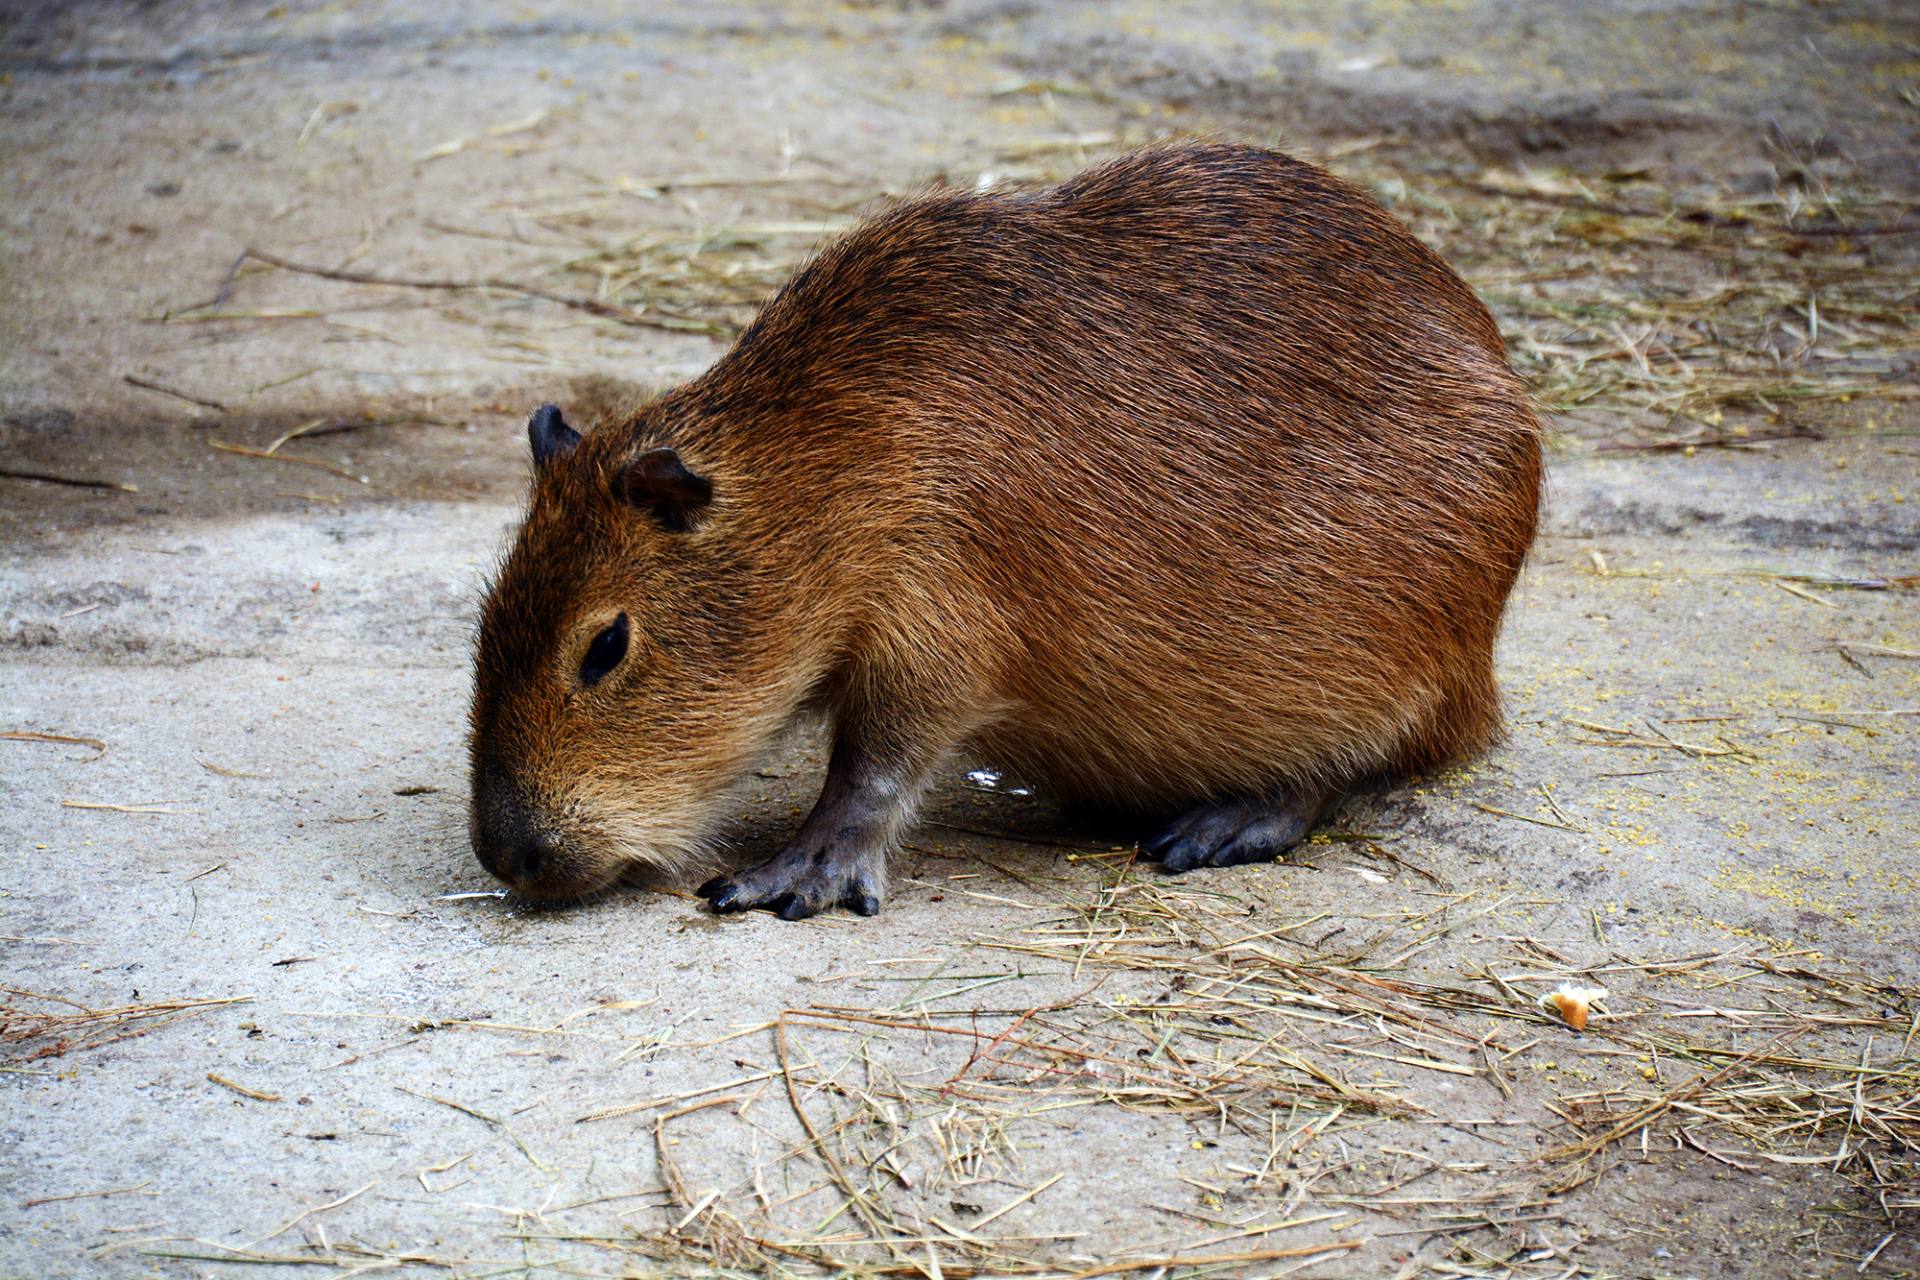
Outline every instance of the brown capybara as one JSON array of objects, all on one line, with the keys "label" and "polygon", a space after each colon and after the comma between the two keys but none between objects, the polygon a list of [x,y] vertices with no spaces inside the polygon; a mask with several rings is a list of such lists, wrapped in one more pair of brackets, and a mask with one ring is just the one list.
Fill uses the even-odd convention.
[{"label": "brown capybara", "polygon": [[705,375],[581,436],[547,405],[529,423],[535,467],[529,512],[481,615],[472,721],[472,839],[481,862],[529,899],[590,894],[636,866],[680,867],[705,856],[731,790],[797,717],[821,715],[831,729],[830,763],[817,805],[780,855],[701,888],[718,912],[767,907],[791,920],[840,904],[870,915],[882,900],[887,850],[936,771],[957,756],[993,763],[1075,802],[1179,815],[1141,845],[1170,871],[1273,859],[1295,845],[1350,783],[1430,768],[1485,747],[1500,731],[1491,653],[1503,608],[1535,530],[1541,471],[1539,429],[1491,315],[1452,270],[1371,199],[1312,164],[1247,146],[1199,144],[1148,148],[1029,194],[941,191],[898,206],[845,235],[798,273]]}]

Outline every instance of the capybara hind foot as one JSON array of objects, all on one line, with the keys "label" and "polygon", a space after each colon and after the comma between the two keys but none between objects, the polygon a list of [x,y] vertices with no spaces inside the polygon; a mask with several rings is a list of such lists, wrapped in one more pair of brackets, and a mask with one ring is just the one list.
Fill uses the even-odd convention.
[{"label": "capybara hind foot", "polygon": [[703,884],[698,891],[719,914],[765,907],[787,920],[805,919],[833,905],[843,905],[863,916],[876,915],[882,897],[878,858],[868,853],[848,853],[830,848],[816,850],[797,842],[768,861],[746,871],[716,877]]},{"label": "capybara hind foot", "polygon": [[1308,786],[1280,791],[1265,797],[1234,799],[1197,805],[1141,845],[1143,856],[1161,863],[1168,872],[1182,872],[1198,867],[1220,867],[1277,860],[1302,841],[1329,806],[1335,794],[1330,789]]}]

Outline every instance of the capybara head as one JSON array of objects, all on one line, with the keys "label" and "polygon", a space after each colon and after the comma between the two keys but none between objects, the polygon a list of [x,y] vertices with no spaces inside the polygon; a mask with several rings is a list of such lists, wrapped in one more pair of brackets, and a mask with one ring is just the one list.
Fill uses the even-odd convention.
[{"label": "capybara head", "polygon": [[471,719],[471,837],[480,862],[525,898],[548,901],[576,898],[608,886],[631,867],[680,865],[698,855],[718,798],[747,768],[762,739],[756,717],[737,692],[749,682],[738,668],[742,583],[729,542],[725,480],[669,445],[649,444],[638,420],[610,422],[582,437],[548,404],[528,422],[535,469],[528,512],[480,615]]}]

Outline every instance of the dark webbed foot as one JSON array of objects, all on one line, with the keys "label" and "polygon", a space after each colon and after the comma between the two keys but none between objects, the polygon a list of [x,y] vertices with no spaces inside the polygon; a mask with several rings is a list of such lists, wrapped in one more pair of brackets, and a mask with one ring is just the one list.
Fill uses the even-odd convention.
[{"label": "dark webbed foot", "polygon": [[720,913],[765,908],[788,920],[804,919],[832,906],[842,905],[865,917],[877,913],[882,894],[881,858],[862,851],[820,847],[798,840],[784,851],[756,867],[709,880],[697,891]]},{"label": "dark webbed foot", "polygon": [[1140,845],[1143,857],[1160,862],[1168,872],[1182,872],[1198,867],[1219,867],[1277,860],[1301,842],[1329,806],[1334,793],[1324,788],[1302,787],[1265,796],[1212,802],[1194,807]]}]

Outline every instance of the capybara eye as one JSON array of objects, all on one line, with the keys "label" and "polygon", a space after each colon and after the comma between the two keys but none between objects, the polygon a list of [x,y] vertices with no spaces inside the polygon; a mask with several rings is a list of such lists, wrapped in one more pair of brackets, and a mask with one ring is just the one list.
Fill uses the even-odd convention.
[{"label": "capybara eye", "polygon": [[627,616],[622,614],[595,637],[588,649],[581,665],[580,678],[583,685],[592,686],[618,666],[627,653],[629,628]]}]

